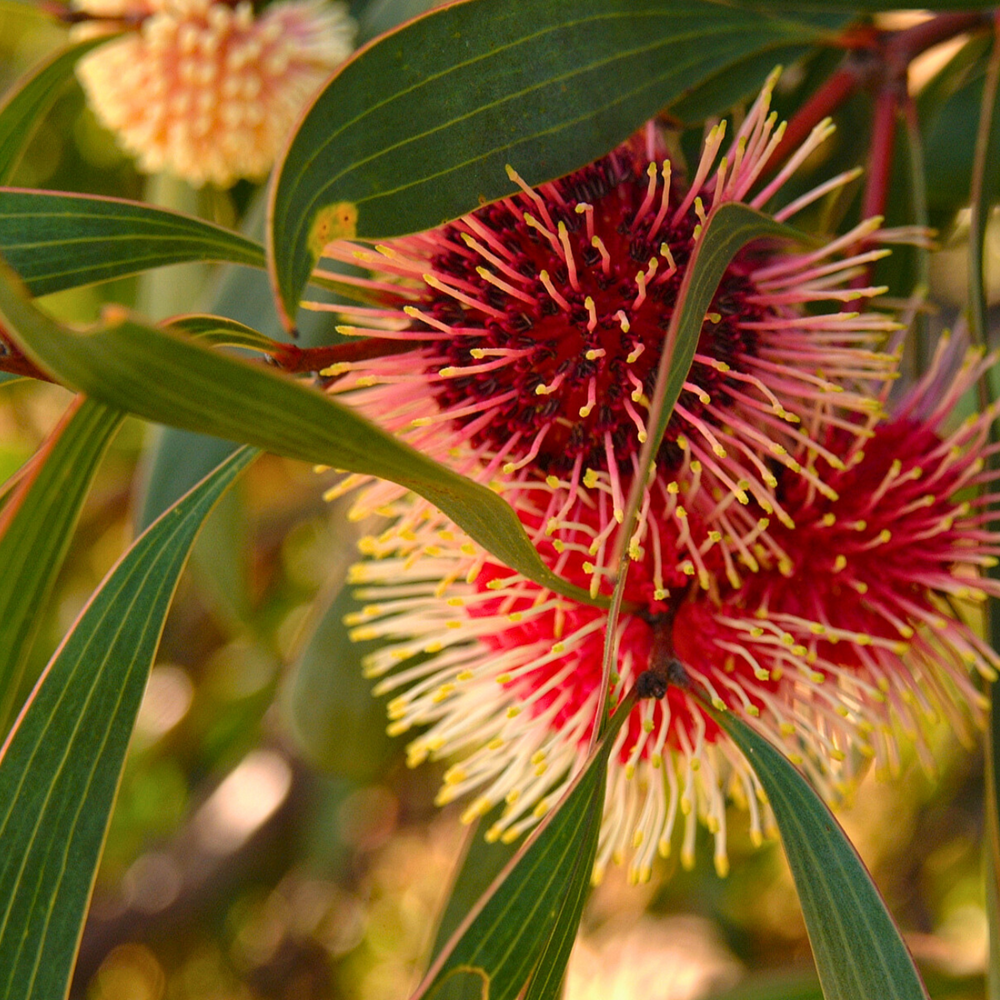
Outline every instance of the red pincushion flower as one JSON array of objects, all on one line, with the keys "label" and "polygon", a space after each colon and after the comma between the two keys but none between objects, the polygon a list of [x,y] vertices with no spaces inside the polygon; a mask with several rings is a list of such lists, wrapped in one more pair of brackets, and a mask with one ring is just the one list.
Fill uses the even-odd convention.
[{"label": "red pincushion flower", "polygon": [[[982,510],[987,498],[961,500],[962,491],[992,478],[981,470],[990,412],[947,434],[941,428],[953,402],[990,363],[971,358],[941,393],[949,352],[941,350],[929,375],[862,444],[839,427],[830,430],[825,444],[841,463],[813,462],[839,496],[834,501],[791,472],[779,470],[778,493],[797,526],[764,533],[735,580],[728,580],[720,559],[707,591],[682,580],[666,601],[650,596],[655,550],[670,551],[678,542],[677,518],[666,517],[642,559],[632,562],[627,597],[634,609],[620,619],[613,702],[652,667],[667,681],[665,698],[642,701],[620,733],[612,760],[598,875],[610,858],[631,854],[630,877],[648,879],[657,848],[666,855],[677,818],[683,816],[682,861],[691,863],[698,815],[715,834],[717,869],[725,872],[725,794],[735,792],[750,808],[752,836],[759,838],[768,818],[752,771],[694,698],[696,693],[721,709],[735,711],[781,746],[830,794],[847,789],[857,767],[851,749],[889,769],[896,763],[895,731],[907,731],[927,758],[920,734],[926,722],[943,713],[960,731],[981,714],[982,698],[968,678],[969,667],[995,677],[998,658],[948,605],[1000,591],[1000,586],[976,575],[1000,553],[1000,541]],[[469,821],[505,801],[506,811],[487,836],[512,839],[535,822],[560,795],[584,759],[598,701],[605,616],[602,611],[553,594],[496,564],[419,501],[399,502],[412,527],[362,546],[385,557],[357,564],[352,576],[368,606],[352,619],[358,637],[387,640],[365,665],[370,675],[380,677],[407,660],[410,664],[380,682],[380,691],[403,691],[389,704],[395,732],[428,726],[409,746],[410,763],[445,754],[463,758],[448,771],[440,802],[476,791],[464,817]],[[539,551],[571,581],[586,579],[583,552],[561,556],[550,542]],[[519,511],[529,528],[539,516],[528,500]]]},{"label": "red pincushion flower", "polygon": [[[691,695],[697,689],[719,707],[741,711],[827,775],[853,733],[878,756],[892,752],[870,740],[869,707],[886,703],[879,658],[918,645],[891,630],[910,619],[881,601],[850,613],[834,583],[825,582],[820,610],[804,607],[812,551],[843,542],[837,511],[853,512],[868,481],[886,478],[871,462],[887,451],[882,391],[895,376],[896,355],[879,350],[893,323],[882,315],[813,311],[816,301],[869,297],[877,289],[845,287],[880,250],[842,259],[837,255],[877,228],[877,219],[807,255],[751,246],[728,267],[703,326],[695,359],[642,499],[638,528],[628,540],[630,611],[620,619],[612,700],[647,673],[667,683],[664,697],[644,699],[617,738],[598,868],[631,851],[631,877],[648,878],[656,851],[667,852],[678,816],[683,816],[682,861],[691,862],[698,816],[716,833],[716,868],[725,871],[725,797],[733,793],[748,804],[755,839],[769,821],[755,777]],[[571,176],[485,208],[449,226],[370,251],[355,244],[334,243],[326,254],[382,272],[356,282],[384,305],[343,309],[358,323],[341,331],[374,339],[378,356],[329,368],[333,390],[424,452],[500,490],[516,510],[547,564],[576,585],[607,594],[625,502],[646,432],[645,415],[682,275],[710,207],[732,199],[760,207],[827,131],[824,125],[769,185],[749,195],[778,136],[765,91],[717,168],[722,128],[711,131],[703,159],[685,185],[661,159],[655,130]],[[584,758],[598,702],[606,613],[554,594],[502,567],[432,508],[393,485],[348,476],[330,495],[365,485],[354,512],[386,514],[393,522],[380,536],[365,538],[353,577],[367,606],[351,619],[357,637],[385,641],[365,667],[389,693],[393,733],[428,726],[409,746],[411,764],[432,755],[462,758],[447,774],[441,802],[475,791],[466,820],[507,803],[489,836],[515,838],[557,800]],[[935,454],[937,421],[921,415],[923,453],[929,463]],[[942,510],[952,510],[955,482],[934,479]],[[845,179],[837,178],[779,213],[781,219]],[[864,502],[887,503],[902,495],[875,485]],[[932,605],[935,582],[927,577],[913,584]],[[909,510],[886,508],[888,519],[909,517]]]},{"label": "red pincushion flower", "polygon": [[[384,355],[328,368],[336,391],[419,449],[482,481],[493,482],[515,503],[520,492],[542,493],[538,532],[589,551],[588,586],[594,594],[608,587],[611,536],[621,520],[645,431],[649,399],[685,267],[711,207],[732,200],[760,207],[830,130],[825,122],[774,180],[750,198],[749,193],[783,130],[768,113],[770,83],[748,116],[727,155],[715,163],[726,129],[713,128],[693,177],[686,184],[664,157],[654,128],[588,168],[475,212],[446,227],[371,250],[341,241],[326,247],[327,256],[374,267],[382,276],[353,280],[385,301],[382,308],[336,306],[359,322],[340,331],[382,341]],[[702,534],[681,533],[674,567],[708,585],[705,550],[716,545],[729,563],[757,540],[761,516],[791,523],[775,493],[777,468],[786,468],[832,497],[829,487],[791,453],[820,454],[826,425],[860,435],[878,414],[877,389],[895,374],[895,357],[876,349],[893,323],[884,316],[843,312],[814,314],[805,307],[824,299],[839,303],[872,295],[875,289],[846,287],[864,264],[885,252],[878,249],[841,260],[837,255],[879,224],[874,219],[817,251],[800,255],[753,247],[737,256],[724,275],[703,326],[693,365],[656,460],[663,489],[686,482],[684,508],[700,502],[707,510]],[[658,516],[649,494],[629,549],[635,554]],[[357,510],[374,510],[400,492],[385,484],[365,493]],[[836,184],[831,181],[781,211],[782,220]],[[596,524],[586,513],[597,505],[608,509]],[[351,490],[363,480],[350,477],[336,492]]]}]

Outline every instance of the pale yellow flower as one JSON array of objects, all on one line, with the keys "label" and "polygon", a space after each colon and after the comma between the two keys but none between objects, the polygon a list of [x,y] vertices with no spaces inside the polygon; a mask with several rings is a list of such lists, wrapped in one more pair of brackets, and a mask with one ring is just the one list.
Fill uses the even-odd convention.
[{"label": "pale yellow flower", "polygon": [[272,4],[258,18],[247,0],[234,5],[206,0],[84,0],[77,6],[94,16],[140,22],[136,31],[95,50],[79,62],[77,72],[97,117],[137,159],[142,171],[169,171],[198,186],[208,182],[224,188],[242,177],[258,178],[266,174],[306,102],[351,50],[355,28],[343,5],[317,0],[293,0]]}]

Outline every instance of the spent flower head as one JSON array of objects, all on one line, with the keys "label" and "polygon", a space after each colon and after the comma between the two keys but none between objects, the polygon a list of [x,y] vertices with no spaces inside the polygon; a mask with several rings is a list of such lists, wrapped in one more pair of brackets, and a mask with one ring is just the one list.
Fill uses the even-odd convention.
[{"label": "spent flower head", "polygon": [[[199,186],[208,182],[224,188],[242,177],[259,178],[266,174],[300,112],[323,81],[351,52],[355,28],[343,5],[322,0],[287,0],[270,5],[257,17],[249,0],[233,4],[220,0],[79,0],[78,8],[98,18],[138,23],[135,30],[89,53],[78,63],[77,73],[97,117],[139,161],[140,168],[148,172],[167,170]],[[87,32],[95,27],[85,22],[80,28]]]}]

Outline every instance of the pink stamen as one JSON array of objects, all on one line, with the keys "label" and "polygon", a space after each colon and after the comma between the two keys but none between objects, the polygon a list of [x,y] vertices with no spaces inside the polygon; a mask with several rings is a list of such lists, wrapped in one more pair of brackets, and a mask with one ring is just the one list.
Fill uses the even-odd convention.
[{"label": "pink stamen", "polygon": [[659,230],[668,210],[671,181],[671,165],[669,159],[662,162],[662,170],[663,186],[661,196],[661,203],[650,229],[650,239],[652,240]]},{"label": "pink stamen", "polygon": [[648,212],[652,205],[655,197],[657,170],[654,162],[649,162],[646,173],[649,179],[645,196],[637,212],[633,221],[633,227],[640,222]]},{"label": "pink stamen", "polygon": [[430,287],[447,295],[480,312],[498,319],[505,319],[506,315],[503,311],[496,309],[488,304],[474,298],[447,285],[432,274],[428,273],[423,276],[424,282]]},{"label": "pink stamen", "polygon": [[539,279],[542,284],[550,296],[564,312],[571,312],[571,307],[569,303],[558,291],[552,282],[548,272],[543,269],[539,274]]}]

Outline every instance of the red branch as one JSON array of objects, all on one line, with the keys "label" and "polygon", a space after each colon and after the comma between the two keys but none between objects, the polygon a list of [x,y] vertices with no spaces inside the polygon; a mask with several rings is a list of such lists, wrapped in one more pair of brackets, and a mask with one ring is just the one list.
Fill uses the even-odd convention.
[{"label": "red branch", "polygon": [[900,91],[897,81],[888,81],[876,94],[872,124],[872,137],[861,216],[865,219],[875,216],[884,216],[891,177],[894,154],[897,110],[899,105]]},{"label": "red branch", "polygon": [[43,381],[54,382],[52,378],[28,359],[1,327],[0,329],[0,370],[17,375]]},{"label": "red branch", "polygon": [[385,340],[373,338],[367,338],[336,345],[311,348],[300,348],[293,344],[280,344],[272,354],[275,364],[283,370],[290,373],[318,372],[339,362],[355,362],[409,351],[421,345],[419,341],[407,340]]},{"label": "red branch", "polygon": [[[844,62],[817,90],[790,120],[783,139],[770,158],[763,175],[773,174],[801,144],[816,125],[834,112],[861,89],[876,88],[879,92],[888,87],[905,87],[908,67],[915,58],[931,47],[965,32],[984,30],[991,26],[993,14],[990,10],[942,14],[905,30],[894,32],[879,32],[871,30],[852,30],[842,35],[837,44],[850,50]],[[887,158],[891,167],[891,147]]]}]

